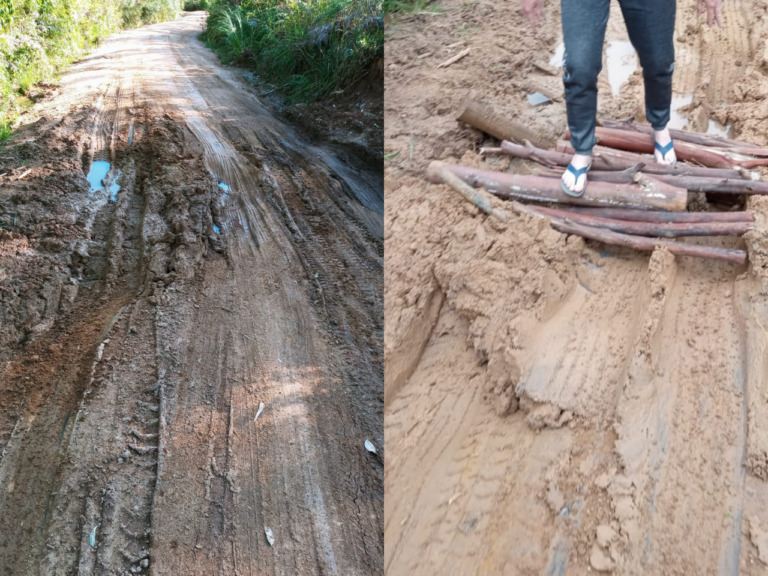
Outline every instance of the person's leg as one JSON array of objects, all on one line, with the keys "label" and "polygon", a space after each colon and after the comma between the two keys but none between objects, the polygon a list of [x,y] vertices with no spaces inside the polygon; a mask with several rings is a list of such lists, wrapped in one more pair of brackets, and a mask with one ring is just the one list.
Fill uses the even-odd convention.
[{"label": "person's leg", "polygon": [[[643,71],[645,90],[646,117],[654,130],[654,136],[659,145],[666,146],[671,140],[667,127],[670,117],[670,110],[672,95],[672,79],[674,67],[674,32],[676,9],[676,0],[619,0],[631,41],[638,54]],[[673,149],[664,154],[656,150],[656,160],[665,163],[672,163],[676,160]]]},{"label": "person's leg", "polygon": [[[564,66],[565,70],[563,75],[568,122],[571,135],[571,143],[576,152],[572,162],[573,166],[578,169],[588,166],[591,160],[592,149],[595,144],[595,133],[597,102],[597,79],[602,67],[602,49],[610,8],[610,0],[561,0],[561,11],[563,35],[565,48]],[[586,181],[586,175],[576,176],[567,170],[563,177],[563,182],[568,189],[574,192],[583,191]]]}]

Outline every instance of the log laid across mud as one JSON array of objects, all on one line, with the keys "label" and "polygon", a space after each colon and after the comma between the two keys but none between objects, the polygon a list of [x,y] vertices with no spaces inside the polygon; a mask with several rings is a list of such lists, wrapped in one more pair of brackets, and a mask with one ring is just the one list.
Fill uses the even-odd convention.
[{"label": "log laid across mud", "polygon": [[481,187],[500,198],[590,206],[621,208],[632,208],[646,210],[685,211],[688,194],[684,189],[671,186],[642,174],[638,184],[615,184],[603,182],[593,182],[589,184],[583,196],[576,198],[568,196],[562,192],[559,179],[539,176],[529,176],[481,170],[466,166],[452,165],[437,161],[433,161],[428,168],[427,177],[430,182],[441,183],[440,171],[444,166],[466,183],[475,188]]},{"label": "log laid across mud", "polygon": [[[509,204],[517,214],[527,214],[548,220],[551,227],[563,233],[576,235],[608,244],[623,246],[652,252],[658,246],[665,246],[672,254],[729,261],[742,264],[746,261],[747,253],[741,250],[693,245],[666,239],[641,237],[583,225],[564,218],[544,214],[531,206],[527,206],[513,200]],[[470,186],[448,169],[448,165],[434,161],[431,166],[431,178],[433,182],[447,184],[466,199],[477,206],[478,196]],[[504,221],[509,221],[505,211],[493,210],[488,201],[479,194],[481,204],[485,212]]]},{"label": "log laid across mud", "polygon": [[659,246],[663,246],[675,255],[727,261],[739,264],[745,264],[748,254],[743,250],[696,245],[678,241],[658,238],[651,238],[625,234],[575,223],[571,220],[544,214],[539,211],[541,207],[525,206],[517,202],[513,202],[513,208],[519,213],[524,213],[548,219],[552,228],[566,234],[571,234],[598,241],[611,245],[623,246],[644,251],[653,251]]},{"label": "log laid across mud", "polygon": [[627,221],[655,223],[733,223],[740,222],[753,223],[755,219],[753,213],[744,211],[734,212],[663,212],[629,209],[597,208],[570,206],[565,206],[560,209],[569,213],[582,214]]},{"label": "log laid across mud", "polygon": [[[673,140],[677,140],[710,147],[721,147],[739,149],[737,148],[750,149],[750,154],[763,155],[761,151],[768,154],[768,150],[762,149],[757,145],[750,143],[707,134],[683,131],[683,130],[670,129],[670,134]],[[638,124],[631,120],[601,120],[600,123],[602,127],[642,133],[651,134],[652,129],[650,125],[644,124]]]},{"label": "log laid across mud", "polygon": [[754,228],[754,224],[746,221],[732,222],[669,223],[630,221],[611,218],[600,215],[586,214],[560,209],[541,207],[534,207],[536,211],[544,214],[570,220],[575,223],[632,235],[651,237],[671,238],[699,236],[741,236]]},{"label": "log laid across mud", "polygon": [[[683,175],[727,179],[737,179],[743,176],[740,171],[733,169],[718,169],[690,166],[680,166],[674,167],[653,162],[643,156],[596,147],[593,157],[593,170],[600,171],[619,171],[632,168],[643,163],[643,172],[655,176],[661,174],[673,176]],[[525,145],[520,145],[507,141],[503,141],[500,146],[504,154],[519,158],[532,160],[546,166],[556,166],[567,167],[571,161],[573,152],[569,153],[562,151],[549,151],[538,148],[529,143]]]},{"label": "log laid across mud", "polygon": [[501,140],[514,140],[520,142],[528,140],[539,145],[547,145],[546,138],[523,125],[499,113],[490,106],[475,101],[466,96],[457,114],[456,119],[482,131]]},{"label": "log laid across mud", "polygon": [[[675,145],[675,151],[678,159],[691,162],[711,168],[723,168],[727,169],[739,166],[747,168],[768,165],[768,158],[752,158],[731,152],[726,149],[717,149],[709,148],[683,141],[677,141]],[[611,148],[634,152],[653,154],[654,146],[651,135],[617,129],[597,127],[595,133],[598,143]]]},{"label": "log laid across mud", "polygon": [[[668,184],[686,189],[690,192],[721,193],[728,194],[768,195],[768,182],[749,180],[738,178],[715,178],[684,175],[675,176],[659,174],[652,177]],[[589,181],[598,181],[616,183],[634,183],[635,174],[644,172],[644,164],[639,164],[631,168],[621,171],[591,171],[588,176]],[[538,171],[541,175],[553,177],[562,177],[562,170],[546,168]]]},{"label": "log laid across mud", "polygon": [[630,235],[578,224],[568,220],[550,217],[551,226],[562,233],[573,234],[608,244],[624,246],[645,251],[653,251],[658,246],[664,246],[673,254],[677,255],[727,261],[739,264],[745,264],[747,257],[746,251],[741,250],[695,245],[678,241],[656,238],[650,238]]}]

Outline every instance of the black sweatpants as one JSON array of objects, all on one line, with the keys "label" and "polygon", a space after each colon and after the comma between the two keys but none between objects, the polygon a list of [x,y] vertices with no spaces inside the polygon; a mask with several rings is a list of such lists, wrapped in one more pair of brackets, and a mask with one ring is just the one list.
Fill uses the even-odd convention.
[{"label": "black sweatpants", "polygon": [[[597,79],[602,67],[602,53],[611,0],[561,0],[562,24],[565,48],[564,69],[564,80],[568,122],[571,134],[571,142],[578,154],[590,154],[595,143],[595,133],[597,102]],[[631,42],[638,54],[643,71],[645,90],[646,117],[655,130],[664,129],[669,121],[672,92],[672,76],[674,68],[674,30],[676,7],[676,0],[618,0],[623,14]]]}]

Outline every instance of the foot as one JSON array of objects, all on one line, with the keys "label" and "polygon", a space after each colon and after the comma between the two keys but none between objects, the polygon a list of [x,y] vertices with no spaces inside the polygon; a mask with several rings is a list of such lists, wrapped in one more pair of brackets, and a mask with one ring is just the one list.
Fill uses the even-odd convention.
[{"label": "foot", "polygon": [[[580,194],[585,188],[587,180],[587,176],[586,173],[581,173],[577,179],[570,170],[566,170],[562,177],[562,181],[566,188],[575,194]],[[590,155],[575,154],[571,161],[571,165],[578,170],[588,167],[591,163],[592,159]]]},{"label": "foot", "polygon": [[[654,156],[657,163],[668,165],[674,165],[677,161],[677,160],[674,148],[671,148],[664,153],[656,147],[654,147]],[[672,140],[669,130],[666,128],[660,131],[653,130],[654,141],[663,148],[667,146]]]}]

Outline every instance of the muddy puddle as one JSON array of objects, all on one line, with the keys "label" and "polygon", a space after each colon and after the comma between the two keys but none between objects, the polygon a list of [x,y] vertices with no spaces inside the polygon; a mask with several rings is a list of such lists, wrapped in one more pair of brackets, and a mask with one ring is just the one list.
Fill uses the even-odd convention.
[{"label": "muddy puddle", "polygon": [[90,185],[90,192],[93,193],[104,189],[103,181],[106,177],[110,168],[110,162],[100,161],[94,161],[88,174],[87,179]]},{"label": "muddy puddle", "polygon": [[[693,96],[690,94],[686,95],[674,95],[672,100],[669,127],[673,129],[684,130],[691,130],[689,123],[688,112],[683,109],[690,105],[693,100]],[[706,133],[708,134],[730,138],[733,137],[733,127],[731,123],[725,125],[714,119],[709,118]]]},{"label": "muddy puddle", "polygon": [[629,79],[638,67],[638,57],[630,41],[612,41],[608,43],[606,51],[606,59],[609,83],[611,87],[612,95],[617,96],[620,94],[621,88]]}]

